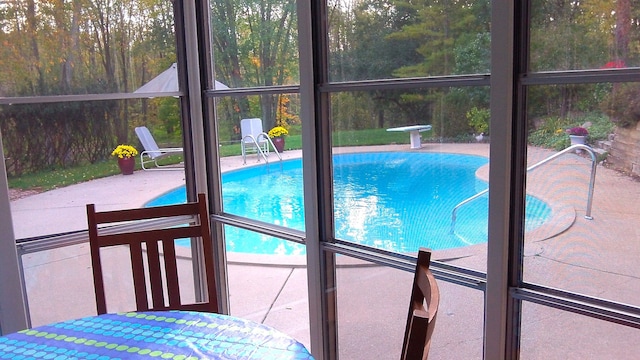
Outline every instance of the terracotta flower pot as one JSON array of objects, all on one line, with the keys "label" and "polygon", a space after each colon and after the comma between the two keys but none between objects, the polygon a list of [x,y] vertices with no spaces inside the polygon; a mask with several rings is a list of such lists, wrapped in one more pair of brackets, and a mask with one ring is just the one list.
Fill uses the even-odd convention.
[{"label": "terracotta flower pot", "polygon": [[135,166],[135,158],[131,157],[127,158],[118,158],[118,165],[122,174],[125,175],[129,175],[133,174]]},{"label": "terracotta flower pot", "polygon": [[285,141],[283,137],[276,137],[272,139],[272,141],[276,150],[280,153],[281,153],[284,151]]}]

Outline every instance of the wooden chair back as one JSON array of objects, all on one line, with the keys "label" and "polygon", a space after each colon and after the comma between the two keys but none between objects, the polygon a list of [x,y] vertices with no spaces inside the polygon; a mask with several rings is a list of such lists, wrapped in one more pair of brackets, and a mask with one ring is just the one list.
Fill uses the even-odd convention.
[{"label": "wooden chair back", "polygon": [[434,330],[439,303],[439,290],[435,278],[429,268],[431,255],[430,250],[422,248],[419,251],[416,266],[407,321],[401,358],[403,360],[427,360],[432,336]]},{"label": "wooden chair back", "polygon": [[[124,245],[129,251],[137,311],[158,310],[187,310],[211,312],[219,312],[217,299],[213,253],[205,194],[199,194],[197,202],[184,204],[112,211],[96,212],[94,203],[86,206],[97,311],[99,315],[107,312],[101,253],[101,248],[105,248]],[[191,304],[183,304],[181,300],[175,240],[184,238],[202,238],[202,254],[196,255],[204,262],[204,280],[207,298],[205,302],[199,302]],[[153,227],[142,230],[104,231],[104,226],[98,232],[98,225],[126,222],[128,224],[153,219],[169,219],[179,217],[189,219],[189,215],[196,220],[185,220],[184,224]],[[148,294],[151,298],[150,305]]]}]

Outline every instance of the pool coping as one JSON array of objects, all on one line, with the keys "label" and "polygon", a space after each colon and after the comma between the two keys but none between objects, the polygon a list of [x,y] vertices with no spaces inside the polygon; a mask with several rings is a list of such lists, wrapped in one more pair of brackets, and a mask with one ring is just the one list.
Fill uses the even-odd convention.
[{"label": "pool coping", "polygon": [[[554,198],[552,193],[546,188],[539,188],[533,187],[527,189],[526,194],[534,197],[542,201],[549,206],[551,210],[551,214],[547,220],[537,228],[525,232],[525,238],[529,241],[540,241],[552,238],[564,232],[574,224],[576,217],[576,212],[574,206],[567,202]],[[488,182],[488,177],[490,164],[485,164],[476,171],[476,177],[481,180]]]}]

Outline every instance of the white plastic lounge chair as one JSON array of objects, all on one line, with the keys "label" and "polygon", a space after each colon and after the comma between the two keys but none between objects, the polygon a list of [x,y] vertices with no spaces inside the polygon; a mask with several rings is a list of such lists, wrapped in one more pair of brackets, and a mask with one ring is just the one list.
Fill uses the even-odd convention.
[{"label": "white plastic lounge chair", "polygon": [[258,161],[260,160],[260,156],[264,156],[269,153],[268,136],[263,130],[261,118],[251,118],[249,119],[242,119],[240,124],[241,126],[241,132],[242,138],[241,142],[242,146],[242,155],[246,163],[246,154],[249,152],[254,152],[258,153]]},{"label": "white plastic lounge chair", "polygon": [[[141,165],[144,170],[180,170],[183,168],[183,164],[162,165],[158,164],[157,160],[174,153],[179,153],[183,152],[183,148],[159,148],[155,140],[146,126],[135,127],[135,132],[145,150],[140,153],[141,159]],[[155,166],[150,168],[144,165],[146,165],[153,162]]]}]

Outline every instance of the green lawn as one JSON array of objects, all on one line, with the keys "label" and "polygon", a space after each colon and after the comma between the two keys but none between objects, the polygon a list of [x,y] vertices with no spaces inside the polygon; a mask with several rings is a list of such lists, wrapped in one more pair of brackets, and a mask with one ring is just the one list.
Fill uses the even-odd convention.
[{"label": "green lawn", "polygon": [[[333,135],[334,146],[356,146],[375,145],[398,144],[409,144],[409,134],[402,132],[388,132],[384,129],[370,129],[368,130],[361,130],[334,132]],[[291,131],[289,135],[285,137],[285,150],[302,149],[302,136]],[[241,146],[239,142],[233,144],[220,146],[220,156],[224,157],[228,156],[241,155]],[[429,133],[423,133],[423,138],[427,138]]]},{"label": "green lawn", "polygon": [[[33,189],[44,191],[90,180],[120,174],[116,159],[111,159],[107,161],[64,169],[54,169],[28,174],[18,177],[8,178],[9,188],[26,190]],[[370,129],[368,130],[342,131],[333,133],[333,139],[335,146],[362,146],[366,145],[405,144],[409,144],[409,134],[401,132],[388,132],[384,129]],[[302,143],[299,127],[290,130],[290,135],[286,137],[285,149],[301,149]],[[234,144],[222,145],[219,150],[221,157],[241,155],[241,147],[239,142]],[[162,163],[178,163],[182,160],[182,156],[173,156],[166,159]],[[141,169],[138,156],[136,160],[136,169]],[[423,133],[423,137],[427,137],[430,133]]]}]

